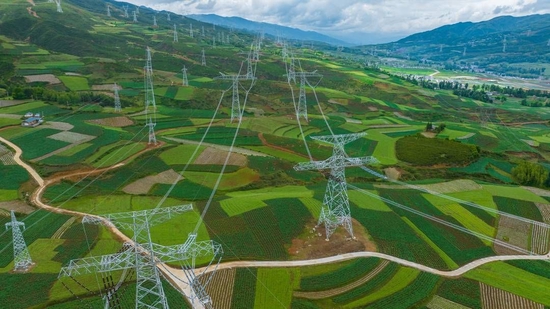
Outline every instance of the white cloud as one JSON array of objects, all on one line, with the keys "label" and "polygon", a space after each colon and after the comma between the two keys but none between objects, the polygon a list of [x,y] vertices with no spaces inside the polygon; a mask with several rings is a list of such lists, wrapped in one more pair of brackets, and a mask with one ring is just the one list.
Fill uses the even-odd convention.
[{"label": "white cloud", "polygon": [[345,37],[362,34],[373,34],[390,37],[398,35],[404,35],[432,29],[443,25],[465,21],[478,21],[487,20],[500,15],[512,15],[516,16],[534,14],[550,13],[550,0],[452,0],[448,1],[436,0],[274,0],[186,0],[182,1],[168,0],[126,0],[135,4],[148,6],[154,9],[171,11],[181,14],[207,14],[211,13],[226,16],[237,16],[252,20],[273,23]]}]

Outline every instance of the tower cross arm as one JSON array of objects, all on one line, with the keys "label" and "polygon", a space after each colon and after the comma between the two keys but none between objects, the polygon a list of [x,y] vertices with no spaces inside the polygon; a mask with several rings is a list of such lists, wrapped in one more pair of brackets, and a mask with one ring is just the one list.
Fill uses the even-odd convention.
[{"label": "tower cross arm", "polygon": [[322,161],[318,161],[302,162],[294,166],[295,171],[317,170],[337,168],[343,168],[348,167],[359,166],[367,164],[373,164],[378,163],[377,159],[371,156],[366,157],[352,158],[345,157],[345,158],[332,157]]},{"label": "tower cross arm", "polygon": [[344,134],[337,135],[315,136],[311,136],[311,138],[320,141],[332,144],[339,145],[343,145],[351,142],[360,138],[364,137],[368,134],[364,132],[360,133]]},{"label": "tower cross arm", "polygon": [[153,244],[153,250],[155,254],[155,257],[165,262],[173,262],[180,261],[188,259],[193,259],[199,257],[215,256],[219,256],[224,253],[221,245],[213,241],[201,241],[197,242],[194,242],[190,244],[186,243],[181,245],[165,246],[157,244]]},{"label": "tower cross arm", "polygon": [[[236,75],[228,75],[220,72],[220,76],[214,77],[214,80],[249,80],[251,79],[250,76],[246,75],[234,74]],[[252,77],[252,79],[257,79],[254,77]]]},{"label": "tower cross arm", "polygon": [[106,219],[117,224],[125,225],[124,221],[128,220],[129,221],[135,218],[143,218],[148,217],[151,224],[157,224],[168,220],[173,215],[184,213],[192,210],[192,204],[185,204],[187,205],[182,205],[170,207],[165,207],[146,210],[139,211],[118,213],[110,214],[105,216]]},{"label": "tower cross arm", "polygon": [[122,270],[135,267],[136,257],[135,248],[129,246],[129,249],[123,252],[119,253],[94,257],[89,257],[70,261],[68,266],[62,267],[59,274],[58,278],[99,272]]}]

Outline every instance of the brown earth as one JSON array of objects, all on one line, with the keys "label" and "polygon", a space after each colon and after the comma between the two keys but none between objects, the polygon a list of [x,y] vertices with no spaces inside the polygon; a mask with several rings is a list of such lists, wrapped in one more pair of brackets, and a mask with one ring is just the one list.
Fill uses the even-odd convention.
[{"label": "brown earth", "polygon": [[105,126],[118,127],[124,127],[129,126],[134,124],[134,122],[130,119],[124,116],[119,116],[121,117],[116,117],[99,119],[89,120],[88,122],[96,124]]},{"label": "brown earth", "polygon": [[130,194],[147,194],[154,185],[158,183],[167,184],[171,184],[180,179],[179,174],[172,169],[165,171],[158,174],[144,177],[135,181],[123,188],[123,192]]},{"label": "brown earth", "polygon": [[402,173],[403,172],[399,169],[395,168],[391,167],[393,168],[388,168],[384,169],[384,172],[386,176],[390,179],[394,180],[398,180],[400,177]]},{"label": "brown earth", "polygon": [[35,209],[24,202],[20,201],[7,201],[3,202],[0,202],[0,209],[3,209],[9,211],[13,210],[14,211],[18,213],[21,213],[28,214],[34,211]]},{"label": "brown earth", "polygon": [[[203,151],[195,161],[194,164],[216,164],[223,165],[227,156],[228,152],[223,150],[217,149],[212,147],[208,147]],[[228,161],[228,165],[234,165],[243,167],[247,165],[247,157],[241,154],[236,153],[232,153]]]},{"label": "brown earth", "polygon": [[306,225],[306,233],[298,238],[294,239],[291,246],[288,251],[292,259],[297,260],[314,259],[333,256],[346,253],[365,251],[377,252],[376,244],[370,238],[368,233],[362,225],[354,219],[352,219],[352,225],[356,239],[352,239],[344,228],[339,227],[331,237],[329,241],[325,241],[325,230],[324,226],[315,227],[316,223],[312,222]]}]

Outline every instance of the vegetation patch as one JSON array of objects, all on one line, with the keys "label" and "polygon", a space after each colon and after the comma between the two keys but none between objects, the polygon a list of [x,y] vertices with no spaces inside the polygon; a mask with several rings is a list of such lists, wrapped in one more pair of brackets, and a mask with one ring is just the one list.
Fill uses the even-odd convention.
[{"label": "vegetation patch", "polygon": [[59,78],[67,88],[68,88],[72,91],[83,91],[90,90],[90,87],[86,78],[77,76],[59,76]]},{"label": "vegetation patch", "polygon": [[479,156],[479,150],[473,145],[469,145],[454,141],[439,139],[432,139],[424,137],[421,135],[415,135],[401,138],[396,143],[396,154],[398,159],[402,160],[415,165],[428,166],[440,164],[449,165],[456,165],[465,164],[476,160]]}]

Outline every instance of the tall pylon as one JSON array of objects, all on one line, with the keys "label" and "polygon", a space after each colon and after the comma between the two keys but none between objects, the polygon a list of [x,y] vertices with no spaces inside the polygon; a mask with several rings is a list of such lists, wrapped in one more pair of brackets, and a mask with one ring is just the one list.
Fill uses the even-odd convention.
[{"label": "tall pylon", "polygon": [[124,17],[127,18],[129,17],[128,11],[129,7],[128,5],[123,5],[123,8],[122,6],[124,13]]},{"label": "tall pylon", "polygon": [[188,86],[188,82],[187,71],[186,67],[184,66],[182,70],[182,85],[184,86]]},{"label": "tall pylon", "polygon": [[201,28],[201,36],[204,37],[205,35],[205,30],[203,25]]},{"label": "tall pylon", "polygon": [[205,53],[204,47],[202,50],[201,63],[202,66],[206,66],[206,62]]},{"label": "tall pylon", "polygon": [[[132,243],[126,244],[121,252],[97,257],[89,257],[72,261],[60,271],[59,278],[85,274],[101,273],[134,268],[136,273],[136,308],[168,308],[168,303],[162,284],[160,274],[162,270],[169,274],[164,262],[182,262],[187,279],[186,282],[190,288],[190,295],[186,295],[190,300],[194,308],[211,308],[212,303],[203,286],[198,279],[203,276],[208,276],[207,279],[211,279],[213,272],[206,274],[206,270],[196,276],[195,271],[195,262],[197,258],[211,257],[207,269],[213,265],[217,267],[223,253],[222,246],[212,241],[196,241],[197,234],[190,233],[185,243],[171,246],[160,245],[152,242],[150,227],[156,224],[164,222],[176,215],[191,211],[192,205],[179,205],[181,206],[166,207],[140,211],[110,214],[102,218],[89,216],[83,218],[82,224],[104,224],[108,226],[116,226],[133,232]],[[109,294],[105,300],[107,308],[109,301]]]},{"label": "tall pylon", "polygon": [[171,21],[170,13],[168,11],[167,14],[167,21]]},{"label": "tall pylon", "polygon": [[176,42],[174,43],[178,42],[178,40],[177,25],[175,24],[174,23],[173,38],[173,42]]},{"label": "tall pylon", "polygon": [[212,38],[213,49],[214,48],[216,48],[216,39],[215,34]]},{"label": "tall pylon", "polygon": [[111,17],[110,5],[107,5],[107,16],[110,17]]},{"label": "tall pylon", "polygon": [[118,91],[118,86],[115,82],[114,86],[113,91],[114,89],[114,111],[118,113],[119,112],[121,112],[121,103]]},{"label": "tall pylon", "polygon": [[154,128],[156,124],[156,104],[152,79],[153,75],[152,62],[151,52],[149,47],[147,47],[146,54],[147,58],[145,68],[144,66],[145,84],[145,114],[147,123],[146,124],[149,128],[149,144],[156,144],[156,137],[154,132]]},{"label": "tall pylon", "polygon": [[189,35],[192,39],[194,36],[193,31],[193,27],[191,23],[189,26]]},{"label": "tall pylon", "polygon": [[157,24],[156,15],[154,15],[153,18],[153,26],[155,27],[159,26]]},{"label": "tall pylon", "polygon": [[241,121],[242,117],[242,113],[244,112],[241,108],[240,104],[239,91],[239,81],[248,80],[252,80],[252,83],[256,78],[254,77],[250,78],[250,76],[237,74],[233,75],[227,75],[220,72],[220,76],[213,78],[220,80],[232,80],[232,96],[231,119],[231,123],[235,119]]},{"label": "tall pylon", "polygon": [[6,223],[5,226],[7,231],[10,227],[12,228],[13,242],[14,264],[13,270],[17,272],[24,272],[28,271],[33,264],[32,260],[29,253],[28,249],[23,237],[20,227],[25,228],[25,223],[17,221],[14,211],[11,211],[11,222]]},{"label": "tall pylon", "polygon": [[57,12],[59,13],[63,13],[63,11],[61,5],[61,0],[55,0],[55,2],[57,6]]},{"label": "tall pylon", "polygon": [[289,68],[287,75],[288,84],[292,80],[295,84],[296,82],[295,59],[293,54],[291,52]]},{"label": "tall pylon", "polygon": [[504,36],[503,43],[503,47],[502,52],[505,53],[506,51],[506,36]]},{"label": "tall pylon", "polygon": [[[296,115],[297,119],[303,116],[306,121],[308,120],[307,111],[306,85],[310,83],[307,80],[308,77],[321,77],[323,76],[315,71],[311,72],[294,72],[294,77],[300,77],[299,100],[296,106]],[[287,78],[290,73],[287,74]]]},{"label": "tall pylon", "polygon": [[328,143],[333,145],[333,153],[331,157],[323,161],[301,162],[293,168],[298,171],[330,169],[327,186],[323,200],[323,204],[318,222],[318,226],[324,223],[326,235],[327,242],[338,226],[343,226],[348,232],[351,237],[354,237],[347,191],[347,184],[345,176],[345,168],[367,164],[373,164],[379,162],[372,156],[367,157],[349,158],[344,149],[345,144],[349,143],[365,136],[367,133],[357,133],[355,134],[349,134],[322,136],[316,136],[311,138],[319,141]]},{"label": "tall pylon", "polygon": [[136,23],[137,23],[138,19],[137,21],[137,11],[134,10],[133,13],[133,22]]}]

